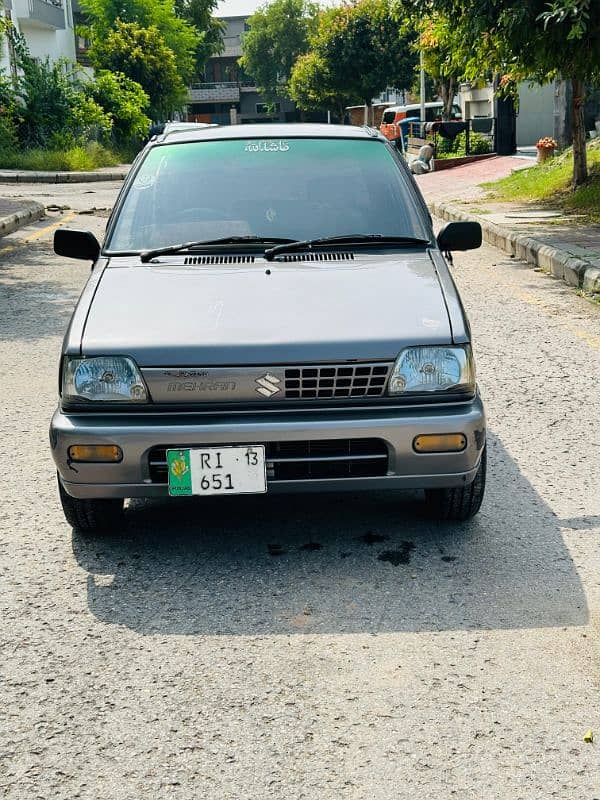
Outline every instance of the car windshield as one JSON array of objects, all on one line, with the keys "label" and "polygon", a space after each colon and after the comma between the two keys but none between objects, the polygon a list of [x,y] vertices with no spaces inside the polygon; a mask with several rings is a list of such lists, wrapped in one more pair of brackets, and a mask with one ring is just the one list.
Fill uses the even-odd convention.
[{"label": "car windshield", "polygon": [[302,239],[359,233],[430,238],[423,215],[407,179],[384,143],[377,139],[305,138],[273,139],[266,138],[185,142],[158,146],[149,150],[127,192],[106,247],[109,252],[137,251],[166,246],[179,242],[207,240],[231,236]]}]

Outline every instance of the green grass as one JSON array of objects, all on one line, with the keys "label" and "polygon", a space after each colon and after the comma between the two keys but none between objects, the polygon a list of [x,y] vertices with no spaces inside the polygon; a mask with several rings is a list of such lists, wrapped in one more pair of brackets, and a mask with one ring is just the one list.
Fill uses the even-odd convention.
[{"label": "green grass", "polygon": [[84,146],[76,146],[63,150],[53,150],[38,148],[11,153],[0,153],[0,168],[9,169],[44,171],[87,171],[102,167],[114,166],[120,163],[119,155],[97,143],[90,143]]},{"label": "green grass", "polygon": [[587,146],[589,177],[588,182],[574,191],[571,188],[573,162],[571,149],[543,165],[537,165],[527,169],[519,170],[506,177],[494,182],[485,183],[481,186],[488,191],[488,198],[503,201],[536,201],[560,208],[566,212],[584,213],[592,222],[600,223],[600,142],[597,146],[594,141]]}]

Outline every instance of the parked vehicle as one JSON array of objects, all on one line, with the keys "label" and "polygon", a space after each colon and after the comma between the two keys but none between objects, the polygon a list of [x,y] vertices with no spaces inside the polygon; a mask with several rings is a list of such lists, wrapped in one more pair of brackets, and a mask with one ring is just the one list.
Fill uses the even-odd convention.
[{"label": "parked vehicle", "polygon": [[58,229],[54,241],[55,253],[94,262],[66,335],[60,365],[60,402],[51,422],[50,439],[64,512],[71,525],[84,531],[117,530],[125,498],[277,492],[424,488],[429,509],[446,519],[463,520],[477,513],[483,497],[486,471],[484,410],[476,384],[469,325],[443,253],[480,246],[482,229],[475,223],[450,223],[435,238],[428,212],[406,163],[391,144],[377,131],[346,126],[302,124],[174,130],[150,141],[133,165],[111,214],[103,246],[90,232]]},{"label": "parked vehicle", "polygon": [[[393,141],[402,138],[406,147],[411,123],[420,123],[421,104],[410,104],[400,106],[392,106],[383,113],[380,130],[386,138]],[[443,105],[441,101],[425,103],[425,122],[441,120]],[[451,119],[461,119],[462,113],[459,105],[453,104]]]}]

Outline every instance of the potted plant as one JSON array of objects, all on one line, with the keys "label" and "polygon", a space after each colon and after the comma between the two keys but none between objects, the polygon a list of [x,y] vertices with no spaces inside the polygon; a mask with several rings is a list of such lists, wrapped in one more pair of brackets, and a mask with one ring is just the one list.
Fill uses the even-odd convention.
[{"label": "potted plant", "polygon": [[546,136],[540,139],[536,142],[537,154],[537,161],[539,164],[543,163],[554,156],[555,151],[557,147],[557,142],[551,137]]}]

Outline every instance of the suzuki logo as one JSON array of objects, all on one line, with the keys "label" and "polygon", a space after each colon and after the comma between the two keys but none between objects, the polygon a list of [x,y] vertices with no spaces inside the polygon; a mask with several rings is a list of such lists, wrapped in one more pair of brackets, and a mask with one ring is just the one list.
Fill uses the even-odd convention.
[{"label": "suzuki logo", "polygon": [[281,383],[280,379],[268,373],[255,380],[258,386],[255,391],[265,397],[269,398],[281,391],[279,384]]}]

